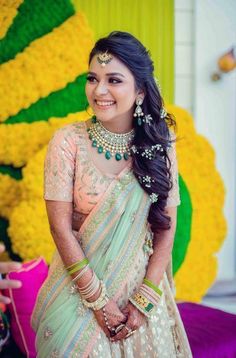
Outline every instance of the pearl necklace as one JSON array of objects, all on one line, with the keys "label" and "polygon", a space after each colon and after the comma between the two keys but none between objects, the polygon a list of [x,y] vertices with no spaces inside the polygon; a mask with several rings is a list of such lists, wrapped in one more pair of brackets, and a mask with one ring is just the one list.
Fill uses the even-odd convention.
[{"label": "pearl necklace", "polygon": [[104,127],[101,122],[97,120],[94,115],[92,118],[92,125],[87,130],[89,134],[89,138],[92,142],[92,146],[97,148],[99,154],[105,153],[105,158],[109,160],[113,155],[117,161],[121,160],[123,156],[124,160],[128,160],[130,153],[130,146],[131,142],[134,137],[134,129],[127,133],[121,134],[111,132]]}]

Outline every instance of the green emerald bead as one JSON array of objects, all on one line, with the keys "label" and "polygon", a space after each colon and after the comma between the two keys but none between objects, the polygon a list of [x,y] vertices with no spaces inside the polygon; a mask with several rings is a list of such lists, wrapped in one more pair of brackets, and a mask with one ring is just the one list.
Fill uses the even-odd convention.
[{"label": "green emerald bead", "polygon": [[109,160],[111,157],[111,153],[108,151],[106,151],[105,156],[105,158]]},{"label": "green emerald bead", "polygon": [[142,125],[142,121],[141,117],[138,117],[138,121],[137,122],[140,127]]},{"label": "green emerald bead", "polygon": [[98,148],[98,153],[103,153],[103,148],[104,147],[100,146]]},{"label": "green emerald bead", "polygon": [[123,158],[122,157],[120,153],[116,153],[115,155],[115,159],[118,161],[119,161]]},{"label": "green emerald bead", "polygon": [[146,308],[145,306],[145,310],[148,312],[149,312],[153,309],[154,305],[151,303],[150,302]]},{"label": "green emerald bead", "polygon": [[92,146],[95,147],[97,146],[97,141],[95,140],[92,141]]},{"label": "green emerald bead", "polygon": [[123,156],[125,160],[128,160],[129,156],[129,155],[126,151]]},{"label": "green emerald bead", "polygon": [[93,138],[92,134],[89,134],[89,139],[92,140]]},{"label": "green emerald bead", "polygon": [[96,117],[97,116],[93,115],[91,121],[92,119],[92,123],[96,123],[97,121]]}]

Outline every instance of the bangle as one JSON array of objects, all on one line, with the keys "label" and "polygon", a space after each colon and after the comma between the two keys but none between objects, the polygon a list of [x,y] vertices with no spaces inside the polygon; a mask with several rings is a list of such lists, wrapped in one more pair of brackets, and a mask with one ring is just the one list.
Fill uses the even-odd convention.
[{"label": "bangle", "polygon": [[80,270],[86,266],[89,262],[87,258],[85,258],[81,261],[79,261],[66,268],[69,274],[71,275],[76,272]]},{"label": "bangle", "polygon": [[146,297],[153,303],[157,306],[159,302],[161,297],[154,292],[154,291],[144,284],[142,284],[139,289],[139,292],[143,294]]},{"label": "bangle", "polygon": [[89,265],[87,265],[79,272],[80,273],[76,275],[72,280],[74,282],[79,280],[85,273],[86,272],[88,271],[89,267]]},{"label": "bangle", "polygon": [[144,278],[143,281],[147,286],[151,288],[160,296],[162,295],[162,292],[158,286],[156,285],[151,281],[146,278]]},{"label": "bangle", "polygon": [[100,282],[96,275],[94,271],[93,270],[92,276],[90,280],[85,286],[81,287],[78,286],[78,288],[80,292],[83,297],[83,298],[87,299],[91,297],[99,290],[100,286]]},{"label": "bangle", "polygon": [[100,295],[97,300],[92,302],[88,302],[88,301],[82,298],[82,301],[85,307],[90,308],[96,311],[104,307],[108,301],[109,299],[109,297],[108,297],[105,284],[101,281],[100,280],[101,286],[101,291]]},{"label": "bangle", "polygon": [[154,308],[154,304],[150,302],[147,298],[138,292],[128,299],[130,300],[129,301],[142,313],[147,317],[150,317],[152,312]]}]

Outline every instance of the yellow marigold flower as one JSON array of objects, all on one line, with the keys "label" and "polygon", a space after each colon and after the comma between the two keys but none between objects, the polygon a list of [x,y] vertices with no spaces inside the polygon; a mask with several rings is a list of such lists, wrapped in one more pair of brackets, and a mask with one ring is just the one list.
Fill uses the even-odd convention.
[{"label": "yellow marigold flower", "polygon": [[1,164],[7,165],[11,164],[17,167],[21,167],[27,163],[29,159],[48,143],[55,130],[67,124],[78,121],[85,120],[88,116],[87,112],[82,112],[72,113],[63,118],[52,117],[47,121],[41,121],[30,123],[2,124],[0,126],[0,136],[1,140],[0,145],[0,152]]},{"label": "yellow marigold flower", "polygon": [[20,5],[23,1],[24,0],[1,0],[0,5],[0,40],[4,38],[14,19],[18,12],[17,10]]},{"label": "yellow marigold flower", "polygon": [[70,82],[74,81],[77,76],[87,71],[87,62],[89,51],[93,44],[92,33],[88,28],[86,17],[81,13],[76,13],[50,33],[32,42],[23,52],[18,54],[14,59],[5,63],[0,66],[0,121],[4,121],[10,116],[14,115],[24,108],[28,108],[32,104],[53,92],[63,88]]},{"label": "yellow marigold flower", "polygon": [[176,144],[179,171],[185,182],[189,191],[193,208],[192,213],[191,239],[185,259],[182,265],[175,276],[175,280],[177,291],[177,299],[196,302],[200,302],[202,297],[207,291],[214,281],[216,277],[217,269],[217,260],[215,255],[219,250],[224,240],[226,232],[226,223],[223,212],[225,189],[221,178],[215,166],[215,154],[213,149],[205,137],[196,133],[194,126],[194,122],[190,114],[185,110],[175,106],[167,106],[168,112],[174,113],[177,123],[178,131],[177,135],[180,139]]},{"label": "yellow marigold flower", "polygon": [[21,185],[20,181],[18,181],[12,178],[8,175],[2,174],[0,174],[0,214],[2,217],[9,218],[10,215],[14,207],[19,204],[20,201],[22,196],[21,195]]}]

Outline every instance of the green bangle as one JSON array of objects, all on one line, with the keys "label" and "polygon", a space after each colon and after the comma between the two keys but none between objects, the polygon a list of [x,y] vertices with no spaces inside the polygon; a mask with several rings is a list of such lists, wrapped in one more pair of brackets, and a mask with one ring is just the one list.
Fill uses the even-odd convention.
[{"label": "green bangle", "polygon": [[157,294],[161,296],[162,294],[162,292],[158,286],[157,286],[152,282],[146,278],[144,278],[143,281],[146,285],[153,289]]},{"label": "green bangle", "polygon": [[66,270],[69,270],[73,268],[79,263],[81,262],[81,263],[85,261],[86,259],[87,261],[87,258],[83,258],[85,259],[77,261],[71,265],[67,267],[66,266]]},{"label": "green bangle", "polygon": [[70,275],[80,270],[86,266],[89,262],[87,258],[86,258],[81,261],[77,262],[74,264],[68,267],[67,270]]}]

